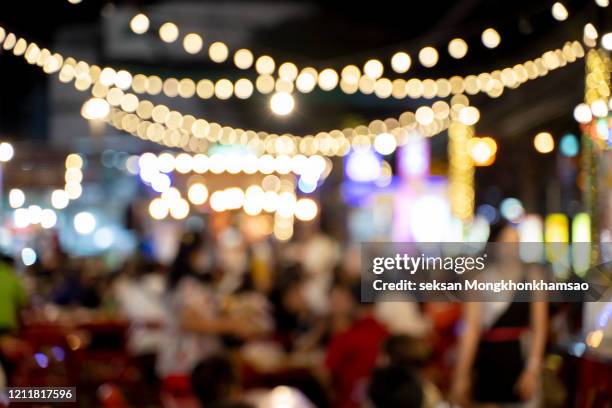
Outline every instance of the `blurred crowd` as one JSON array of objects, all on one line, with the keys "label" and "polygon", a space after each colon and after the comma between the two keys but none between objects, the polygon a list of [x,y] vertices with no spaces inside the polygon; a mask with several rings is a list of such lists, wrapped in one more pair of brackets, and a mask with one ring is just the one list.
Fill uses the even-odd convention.
[{"label": "blurred crowd", "polygon": [[[207,229],[181,232],[173,261],[166,264],[157,262],[146,244],[117,270],[108,270],[102,258],[73,258],[62,252],[59,245],[50,246],[35,265],[17,274],[10,258],[5,256],[0,264],[0,384],[38,385],[44,377],[31,378],[21,362],[33,353],[39,369],[51,367],[36,349],[46,336],[52,360],[61,343],[67,339],[65,351],[73,354],[80,350],[121,348],[134,374],[114,368],[111,354],[102,354],[98,363],[113,372],[97,385],[95,405],[130,406],[127,401],[142,400],[135,406],[194,407],[437,407],[450,400],[466,407],[471,399],[499,403],[532,401],[537,397],[547,341],[549,308],[542,303],[466,304],[400,302],[360,303],[360,247],[344,245],[313,225],[304,225],[293,240],[283,243],[267,239],[251,240],[232,225],[218,232]],[[83,364],[72,375],[64,374],[63,382],[84,380]],[[125,327],[125,338],[115,339],[108,328]],[[531,332],[531,344],[524,354],[521,350],[524,332]],[[515,231],[507,228],[497,239],[514,241]],[[61,332],[55,345],[49,333]],[[107,329],[86,332],[96,324]],[[145,390],[145,395],[133,395],[135,389]]]}]

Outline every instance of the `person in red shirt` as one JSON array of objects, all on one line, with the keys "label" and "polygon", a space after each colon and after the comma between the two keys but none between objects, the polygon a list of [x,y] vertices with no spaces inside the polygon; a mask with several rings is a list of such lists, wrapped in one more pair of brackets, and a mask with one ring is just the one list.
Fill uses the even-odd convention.
[{"label": "person in red shirt", "polygon": [[353,306],[354,313],[352,322],[347,328],[332,335],[327,348],[325,362],[333,392],[333,402],[332,406],[340,408],[355,408],[360,406],[366,399],[367,380],[377,363],[382,344],[389,334],[386,328],[374,317],[373,304],[360,304],[360,286],[350,287],[342,285],[333,287],[336,296],[340,295],[339,291],[343,291],[346,296],[350,296]]}]

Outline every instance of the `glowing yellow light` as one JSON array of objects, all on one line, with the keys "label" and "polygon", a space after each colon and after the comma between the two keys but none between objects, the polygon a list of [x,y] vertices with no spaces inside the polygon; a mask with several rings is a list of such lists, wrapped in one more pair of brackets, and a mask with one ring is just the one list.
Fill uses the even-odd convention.
[{"label": "glowing yellow light", "polygon": [[209,50],[209,56],[211,60],[217,63],[223,62],[228,58],[229,52],[227,45],[221,42],[215,42],[210,45]]},{"label": "glowing yellow light", "polygon": [[232,96],[233,92],[233,86],[232,82],[227,79],[221,79],[215,83],[215,94],[217,98],[222,99],[228,99]]},{"label": "glowing yellow light", "polygon": [[280,78],[281,78],[288,81],[294,81],[298,74],[298,70],[295,64],[294,64],[290,62],[285,62],[279,66],[278,74]]},{"label": "glowing yellow light", "polygon": [[461,59],[467,54],[468,50],[468,45],[463,39],[459,38],[455,38],[449,42],[448,47],[448,51],[450,56],[456,59]]},{"label": "glowing yellow light", "polygon": [[295,216],[298,220],[305,221],[310,221],[314,219],[317,215],[318,211],[318,207],[315,201],[309,198],[302,198],[297,201],[295,209]]},{"label": "glowing yellow light", "polygon": [[322,70],[318,77],[318,81],[319,87],[323,90],[328,91],[333,89],[337,86],[338,82],[338,75],[336,71],[330,68]]},{"label": "glowing yellow light", "polygon": [[393,153],[397,146],[397,142],[395,136],[389,133],[382,133],[377,135],[374,141],[374,147],[377,152],[383,155],[387,155]]},{"label": "glowing yellow light", "polygon": [[191,203],[195,205],[201,205],[205,203],[208,197],[208,190],[204,184],[196,183],[191,185],[188,191],[188,198]]},{"label": "glowing yellow light", "polygon": [[411,65],[411,58],[408,53],[402,52],[397,52],[392,56],[391,61],[391,65],[393,70],[397,73],[404,73],[408,71]]},{"label": "glowing yellow light", "polygon": [[536,150],[540,153],[546,154],[552,152],[554,149],[554,140],[551,134],[547,132],[539,132],[534,138],[533,144]]},{"label": "glowing yellow light", "polygon": [[238,68],[243,69],[247,69],[251,67],[254,61],[254,57],[251,51],[247,49],[240,49],[235,52],[234,57],[234,63]]},{"label": "glowing yellow light", "polygon": [[500,44],[501,40],[501,38],[499,34],[495,29],[491,28],[487,28],[482,32],[481,39],[483,43],[486,47],[491,49],[495,48]]},{"label": "glowing yellow light", "polygon": [[459,112],[459,121],[465,125],[471,126],[477,123],[480,117],[479,111],[476,107],[470,106],[462,108]]},{"label": "glowing yellow light", "polygon": [[381,61],[374,59],[372,59],[367,61],[364,65],[364,74],[372,79],[377,79],[381,77],[384,71],[384,67]]},{"label": "glowing yellow light", "polygon": [[415,113],[415,117],[417,122],[422,125],[427,125],[432,124],[435,118],[433,110],[430,107],[426,106],[422,106],[417,109]]},{"label": "glowing yellow light", "polygon": [[130,22],[130,27],[133,32],[137,34],[144,34],[149,29],[150,23],[149,19],[145,14],[139,13],[132,18]]},{"label": "glowing yellow light", "polygon": [[[495,158],[496,144],[491,138],[472,138],[468,140],[468,150],[475,166],[487,166],[492,164]],[[488,140],[492,141],[491,144]]]},{"label": "glowing yellow light", "polygon": [[104,119],[110,112],[110,108],[109,104],[106,100],[98,98],[91,98],[84,103],[81,110],[81,113],[83,117],[89,120]]},{"label": "glowing yellow light", "polygon": [[155,198],[150,202],[148,210],[151,217],[156,220],[160,220],[166,218],[169,213],[169,209],[167,203],[163,199],[159,198]]},{"label": "glowing yellow light", "polygon": [[295,104],[294,99],[292,95],[284,92],[276,92],[270,100],[270,107],[273,112],[278,115],[282,116],[287,115],[293,111]]},{"label": "glowing yellow light", "polygon": [[159,30],[159,35],[162,40],[167,43],[171,43],[177,40],[179,34],[179,30],[175,23],[167,22],[162,25]]},{"label": "glowing yellow light", "polygon": [[435,48],[428,46],[420,50],[418,55],[420,63],[425,67],[432,67],[436,65],[438,61],[439,57],[437,50]]},{"label": "glowing yellow light", "polygon": [[64,188],[70,200],[75,200],[79,198],[81,196],[82,192],[82,187],[80,183],[66,183],[65,188]]},{"label": "glowing yellow light", "polygon": [[260,74],[265,75],[263,74],[267,74],[269,75],[273,73],[275,69],[275,63],[271,56],[264,55],[259,57],[256,61],[256,71]]},{"label": "glowing yellow light", "polygon": [[126,90],[131,87],[132,81],[132,76],[128,71],[124,70],[119,70],[121,71],[117,71],[114,82],[116,87],[117,87],[123,90]]},{"label": "glowing yellow light", "polygon": [[201,51],[203,46],[203,42],[202,38],[199,34],[195,33],[189,33],[184,37],[183,42],[183,46],[186,52],[190,54],[196,54]]},{"label": "glowing yellow light", "polygon": [[600,345],[604,337],[603,330],[599,329],[591,332],[587,335],[586,342],[586,344],[590,347],[594,348],[598,348]]},{"label": "glowing yellow light", "polygon": [[575,108],[573,113],[574,115],[575,120],[580,123],[585,124],[591,122],[592,118],[592,113],[590,108],[587,104],[583,103],[579,103]]},{"label": "glowing yellow light", "polygon": [[302,71],[298,76],[296,80],[296,86],[299,91],[303,93],[307,93],[312,91],[317,84],[317,80],[316,75],[314,75],[310,72],[306,71]]},{"label": "glowing yellow light", "polygon": [[567,8],[560,2],[555,2],[552,7],[551,10],[553,16],[556,20],[560,21],[564,21],[568,18],[569,14]]},{"label": "glowing yellow light", "polygon": [[181,198],[174,202],[170,209],[170,214],[174,219],[180,220],[186,218],[189,213],[190,208],[187,200]]},{"label": "glowing yellow light", "polygon": [[242,78],[235,82],[234,92],[237,97],[241,99],[245,99],[249,98],[252,94],[254,89],[253,83],[249,80],[245,78]]}]

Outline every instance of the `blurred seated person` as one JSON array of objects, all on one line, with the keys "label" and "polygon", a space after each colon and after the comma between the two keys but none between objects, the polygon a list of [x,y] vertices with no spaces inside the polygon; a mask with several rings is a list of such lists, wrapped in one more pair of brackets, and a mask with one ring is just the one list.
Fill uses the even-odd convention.
[{"label": "blurred seated person", "polygon": [[238,370],[230,356],[219,354],[214,354],[199,362],[194,368],[191,374],[191,387],[199,402],[202,408],[255,408],[254,406],[241,400],[242,392]]},{"label": "blurred seated person", "polygon": [[373,304],[360,303],[360,287],[358,283],[352,286],[337,286],[334,290],[343,290],[351,300],[350,309],[354,310],[353,318],[346,328],[340,330],[332,335],[327,348],[325,362],[329,382],[334,393],[332,406],[342,408],[349,408],[358,407],[365,401],[366,381],[377,362],[382,344],[388,336],[388,330],[374,317]]},{"label": "blurred seated person", "polygon": [[395,335],[389,337],[383,344],[382,366],[401,367],[411,370],[420,383],[423,397],[422,408],[432,408],[438,406],[442,400],[442,396],[437,386],[424,374],[424,368],[430,359],[432,349],[427,339],[413,337],[405,335]]},{"label": "blurred seated person", "polygon": [[28,297],[24,288],[13,267],[13,259],[4,255],[0,255],[0,364],[10,381],[10,377],[16,360],[18,360],[27,349],[24,343],[19,340],[15,337],[18,333],[20,321],[20,310],[26,306],[28,301]]},{"label": "blurred seated person", "polygon": [[368,398],[371,405],[375,408],[420,408],[424,407],[424,399],[421,381],[413,370],[405,366],[392,364],[387,366],[381,367],[374,370],[371,376],[368,388]]},{"label": "blurred seated person", "polygon": [[119,312],[129,320],[130,324],[127,346],[130,353],[138,359],[147,378],[151,381],[155,379],[155,358],[164,334],[163,328],[164,320],[166,316],[163,299],[166,284],[162,266],[154,262],[149,262],[139,259],[135,259],[127,262],[119,278],[113,284],[113,296],[117,303]]},{"label": "blurred seated person", "polygon": [[167,316],[165,320],[165,335],[159,349],[157,367],[159,375],[167,381],[181,383],[188,388],[188,377],[196,363],[222,349],[221,335],[230,335],[240,338],[250,338],[257,333],[257,327],[245,318],[222,316],[221,311],[221,301],[216,294],[213,276],[212,252],[201,234],[186,233],[182,238],[175,260],[168,274],[165,298]]},{"label": "blurred seated person", "polygon": [[80,306],[92,309],[100,306],[101,301],[95,283],[95,279],[91,272],[83,270],[69,269],[65,274],[60,281],[55,287],[52,293],[52,302],[61,306]]},{"label": "blurred seated person", "polygon": [[295,343],[301,336],[309,332],[311,328],[312,321],[304,295],[304,284],[299,267],[294,265],[281,271],[281,280],[272,291],[270,297],[274,310],[275,332],[276,338],[283,346],[286,350],[291,351],[294,349]]}]

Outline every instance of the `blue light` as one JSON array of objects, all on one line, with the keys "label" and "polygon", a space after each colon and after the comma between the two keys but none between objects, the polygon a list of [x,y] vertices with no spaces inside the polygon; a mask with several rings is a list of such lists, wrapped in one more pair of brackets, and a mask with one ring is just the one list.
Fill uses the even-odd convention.
[{"label": "blue light", "polygon": [[477,215],[481,216],[485,219],[486,219],[489,224],[494,224],[499,221],[499,216],[497,210],[492,206],[488,204],[484,204],[480,206],[479,206],[477,210]]},{"label": "blue light", "polygon": [[564,135],[561,139],[560,144],[560,150],[562,155],[566,157],[574,157],[578,154],[579,150],[579,144],[578,140],[576,136],[570,133]]},{"label": "blue light", "polygon": [[298,181],[298,187],[300,191],[307,194],[315,191],[317,187],[317,183],[310,180],[306,180],[304,177],[300,177]]},{"label": "blue light", "polygon": [[61,347],[55,346],[51,348],[51,350],[56,360],[60,362],[64,361],[65,357],[65,352]]}]

